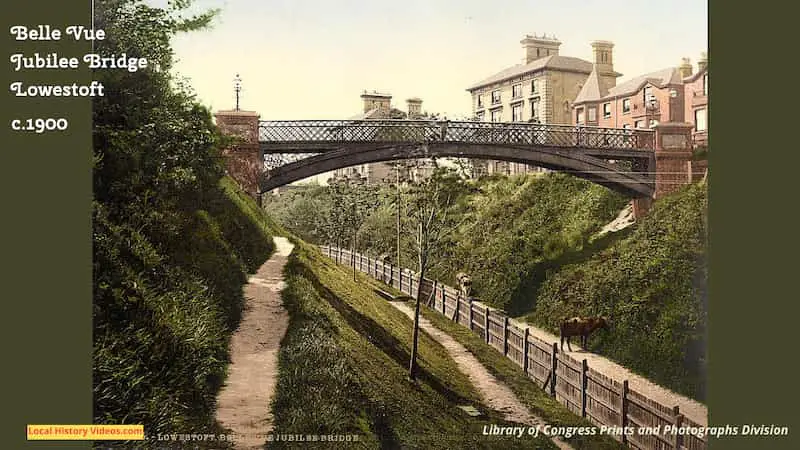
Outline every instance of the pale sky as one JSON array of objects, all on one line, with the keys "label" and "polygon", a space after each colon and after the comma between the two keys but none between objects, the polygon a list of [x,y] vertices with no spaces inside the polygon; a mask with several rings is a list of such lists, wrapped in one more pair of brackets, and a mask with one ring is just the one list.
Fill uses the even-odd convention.
[{"label": "pale sky", "polygon": [[[178,36],[174,41],[177,74],[189,78],[201,102],[215,111],[234,108],[233,78],[237,72],[243,78],[240,109],[257,111],[263,119],[343,119],[362,112],[360,95],[365,89],[391,93],[393,106],[406,110],[405,99],[414,96],[423,98],[423,111],[443,113],[452,118],[471,114],[471,102],[466,87],[499,71],[522,61],[523,51],[520,41],[525,34],[554,35],[561,41],[560,54],[592,61],[591,40],[614,41],[614,68],[623,75],[618,82],[659,69],[679,65],[682,57],[689,57],[695,66],[700,53],[707,50],[708,13],[706,0],[562,0],[546,2],[511,0],[408,0],[404,1],[288,0],[196,0],[198,9],[221,8],[212,29]],[[164,0],[150,0],[149,4],[164,5]]]}]

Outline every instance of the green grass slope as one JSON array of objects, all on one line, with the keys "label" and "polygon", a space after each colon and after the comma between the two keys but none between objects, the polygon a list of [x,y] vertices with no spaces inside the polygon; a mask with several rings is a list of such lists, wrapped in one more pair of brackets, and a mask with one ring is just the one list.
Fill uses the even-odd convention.
[{"label": "green grass slope", "polygon": [[629,235],[585,261],[566,266],[548,278],[542,286],[535,311],[527,319],[556,333],[560,319],[568,316],[602,314],[611,317],[612,331],[599,333],[589,341],[591,350],[604,355],[660,384],[700,400],[704,399],[705,391],[706,258],[707,191],[704,184],[695,184],[656,202],[653,208],[635,227]]},{"label": "green grass slope", "polygon": [[[419,448],[442,449],[465,448],[556,448],[546,439],[499,439],[481,435],[483,426],[491,423],[502,424],[503,420],[494,411],[484,418],[472,418],[456,406],[463,405],[479,406],[479,396],[465,375],[461,373],[444,348],[424,333],[420,333],[419,380],[414,384],[407,379],[412,327],[412,321],[374,293],[368,279],[359,274],[357,283],[353,281],[352,272],[338,266],[314,249],[299,241],[285,271],[287,284],[283,294],[284,302],[290,313],[290,323],[279,354],[279,377],[273,407],[276,434],[359,434],[358,448]],[[291,443],[275,443],[276,448],[291,448]]]},{"label": "green grass slope", "polygon": [[527,312],[534,306],[537,288],[547,269],[554,269],[552,261],[558,261],[567,254],[581,251],[588,243],[589,236],[615,217],[628,200],[622,196],[603,187],[565,174],[549,173],[543,176],[525,176],[488,180],[480,185],[482,193],[470,195],[470,207],[464,216],[464,224],[452,238],[456,242],[452,258],[442,262],[442,269],[431,274],[440,280],[454,285],[455,272],[465,271],[472,276],[476,296],[496,307],[504,309],[514,316]]},{"label": "green grass slope", "polygon": [[240,317],[243,304],[242,289],[248,272],[253,272],[275,250],[271,235],[281,232],[231,180],[222,179],[217,189],[206,191],[196,209],[170,212],[156,229],[136,227],[133,220],[111,220],[103,203],[95,202],[94,214],[94,371],[95,423],[142,423],[148,433],[189,433],[214,429],[213,407],[217,391],[224,377],[228,359],[228,340]]}]

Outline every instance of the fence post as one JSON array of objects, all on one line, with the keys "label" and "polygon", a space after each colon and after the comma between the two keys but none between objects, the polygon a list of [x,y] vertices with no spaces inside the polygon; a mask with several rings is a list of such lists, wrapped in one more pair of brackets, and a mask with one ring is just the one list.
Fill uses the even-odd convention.
[{"label": "fence post", "polygon": [[556,398],[556,387],[557,377],[558,349],[558,345],[555,341],[553,344],[551,363],[551,383],[550,388],[552,398]]},{"label": "fence post", "polygon": [[528,355],[528,347],[529,329],[527,326],[524,330],[523,341],[523,369],[524,373],[528,373],[529,364]]},{"label": "fence post", "polygon": [[507,316],[504,316],[503,333],[503,353],[505,357],[508,353],[508,341],[509,331],[508,333],[509,320]]},{"label": "fence post", "polygon": [[586,359],[583,359],[582,363],[581,386],[581,416],[585,418],[586,417],[587,401],[588,371],[588,364]]},{"label": "fence post", "polygon": [[454,317],[455,322],[458,323],[459,323],[460,316],[459,318],[460,310],[460,295],[459,295],[456,300],[456,305]]},{"label": "fence post", "polygon": [[[675,429],[680,431],[683,421],[683,415],[680,413],[679,406],[676,405],[673,409],[673,412],[675,424]],[[674,436],[674,442],[673,442],[675,450],[679,450],[683,444],[683,435],[678,431]]]},{"label": "fence post", "polygon": [[444,285],[443,284],[441,289],[442,291],[442,314],[446,316],[446,286]]},{"label": "fence post", "polygon": [[468,304],[469,308],[469,312],[468,317],[469,321],[468,322],[468,327],[472,332],[473,328],[473,309],[471,300]]},{"label": "fence post", "polygon": [[401,292],[405,292],[403,290],[402,280],[403,282],[403,269],[399,267],[398,268],[398,277],[399,279],[398,288]]},{"label": "fence post", "polygon": [[490,342],[490,332],[489,323],[490,325],[489,316],[489,311],[490,311],[488,306],[486,306],[485,309],[485,338],[488,345]]},{"label": "fence post", "polygon": [[[621,400],[621,418],[620,422],[623,429],[627,426],[628,400],[627,401],[628,393],[629,389],[628,380],[624,380],[622,385],[621,394],[620,392]],[[628,441],[626,433],[622,433],[622,442],[626,444]]]}]

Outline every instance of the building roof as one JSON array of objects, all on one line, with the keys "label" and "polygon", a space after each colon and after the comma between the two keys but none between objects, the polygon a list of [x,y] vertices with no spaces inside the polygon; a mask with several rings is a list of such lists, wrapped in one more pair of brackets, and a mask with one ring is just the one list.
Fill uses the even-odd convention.
[{"label": "building roof", "polygon": [[395,119],[407,113],[403,111],[395,108],[374,108],[366,112],[356,115],[349,117],[344,120],[367,120],[371,119],[375,120],[382,119]]},{"label": "building roof", "polygon": [[576,98],[574,104],[594,101],[609,100],[615,98],[632,95],[641,90],[646,83],[649,83],[660,88],[670,85],[678,85],[682,84],[682,80],[680,70],[675,67],[663,69],[636,77],[616,86],[609,88],[607,92],[603,92],[594,70],[590,75],[582,89]]},{"label": "building roof", "polygon": [[664,87],[668,85],[682,84],[679,68],[671,67],[639,76],[625,82],[610,89],[605,97],[610,98],[630,95],[638,92],[647,82],[658,87]]},{"label": "building roof", "polygon": [[582,72],[587,74],[591,73],[594,65],[590,62],[579,58],[557,55],[551,55],[533,61],[527,64],[517,64],[501,71],[467,88],[467,92],[475,89],[496,83],[518,76],[537,71],[546,69],[578,72]]},{"label": "building roof", "polygon": [[688,83],[696,81],[700,76],[706,74],[708,71],[707,66],[705,69],[699,70],[691,75],[682,79],[684,83]]},{"label": "building roof", "polygon": [[606,90],[600,85],[597,71],[593,69],[575,100],[573,104],[577,104],[602,98],[607,94]]}]

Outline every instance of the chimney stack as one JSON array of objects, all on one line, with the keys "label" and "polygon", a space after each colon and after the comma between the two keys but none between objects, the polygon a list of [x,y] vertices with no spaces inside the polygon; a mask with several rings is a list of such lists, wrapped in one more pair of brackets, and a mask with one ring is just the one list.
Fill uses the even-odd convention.
[{"label": "chimney stack", "polygon": [[525,52],[525,56],[524,61],[526,65],[531,62],[541,58],[553,55],[558,55],[560,43],[555,37],[548,37],[544,35],[540,37],[535,35],[526,35],[524,39],[520,41]]},{"label": "chimney stack", "polygon": [[390,110],[391,98],[392,98],[391,94],[380,93],[376,91],[368,92],[365,90],[361,96],[363,103],[363,112],[366,113],[374,109]]},{"label": "chimney stack", "polygon": [[593,50],[594,60],[594,64],[598,75],[610,75],[614,73],[613,64],[613,49],[614,45],[611,41],[598,40],[592,42],[591,45]]},{"label": "chimney stack", "polygon": [[706,52],[702,52],[700,58],[698,62],[698,71],[701,72],[707,70],[708,59],[707,58],[707,54]]},{"label": "chimney stack", "polygon": [[682,58],[682,64],[679,66],[679,70],[682,78],[686,78],[692,75],[693,73],[693,68],[691,63],[690,58]]},{"label": "chimney stack", "polygon": [[406,100],[407,104],[408,119],[413,119],[418,117],[422,115],[421,105],[423,101],[419,98],[414,97]]}]

